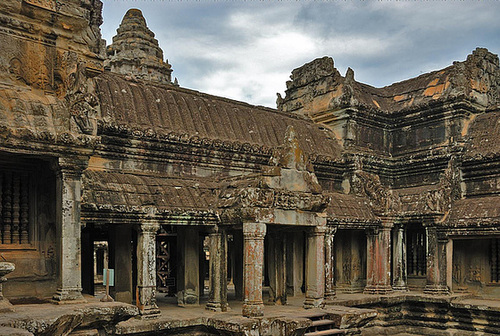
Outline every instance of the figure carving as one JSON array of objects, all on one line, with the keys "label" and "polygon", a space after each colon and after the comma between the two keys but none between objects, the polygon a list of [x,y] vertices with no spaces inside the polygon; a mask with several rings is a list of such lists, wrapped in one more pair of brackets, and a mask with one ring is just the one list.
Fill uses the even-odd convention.
[{"label": "figure carving", "polygon": [[96,118],[98,110],[99,101],[93,93],[89,92],[87,80],[88,79],[85,73],[85,64],[81,61],[77,66],[77,70],[68,76],[68,94],[65,96],[68,103],[71,116],[73,120],[79,128],[79,131],[85,134],[92,135],[96,129],[93,122]]},{"label": "figure carving", "polygon": [[12,58],[9,63],[9,72],[15,80],[24,82],[25,84],[26,82],[23,76],[23,66],[21,61],[17,58]]}]

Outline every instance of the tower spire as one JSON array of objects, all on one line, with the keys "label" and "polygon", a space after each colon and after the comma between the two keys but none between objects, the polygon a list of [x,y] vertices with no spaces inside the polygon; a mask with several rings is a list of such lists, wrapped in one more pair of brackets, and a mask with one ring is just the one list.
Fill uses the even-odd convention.
[{"label": "tower spire", "polygon": [[163,60],[163,50],[158,46],[158,41],[154,38],[155,34],[147,27],[146,21],[142,13],[139,9],[129,9],[125,15],[117,31],[117,35],[113,36],[113,43],[107,47],[106,53],[105,68],[113,72],[133,76],[140,79],[163,83],[171,84],[171,65]]}]

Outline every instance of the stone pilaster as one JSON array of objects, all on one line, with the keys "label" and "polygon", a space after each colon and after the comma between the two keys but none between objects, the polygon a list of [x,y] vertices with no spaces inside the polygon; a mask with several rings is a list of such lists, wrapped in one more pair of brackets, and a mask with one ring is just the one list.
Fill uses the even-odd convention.
[{"label": "stone pilaster", "polygon": [[325,238],[326,226],[319,226],[313,228],[307,232],[306,251],[306,297],[304,303],[304,308],[309,308],[320,307],[324,305],[325,283]]},{"label": "stone pilaster", "polygon": [[334,252],[335,254],[334,238],[337,228],[328,226],[325,235],[325,293],[325,297],[326,301],[334,299],[336,295],[335,288],[335,273]]},{"label": "stone pilaster", "polygon": [[264,239],[266,232],[266,225],[261,223],[243,223],[243,236],[244,242],[243,246],[244,252],[244,301],[242,309],[243,316],[251,317],[262,316],[264,307],[263,303],[262,294],[263,265],[264,259]]},{"label": "stone pilaster", "polygon": [[385,226],[368,231],[367,236],[367,283],[363,293],[370,294],[387,294],[392,292],[391,279],[391,274],[390,270],[391,266],[390,262],[391,242],[391,231],[390,227]]},{"label": "stone pilaster", "polygon": [[440,237],[435,227],[426,227],[427,247],[427,283],[423,293],[432,294],[450,294],[450,289],[447,284],[448,280],[448,262],[447,253],[449,242],[448,238],[444,236]]},{"label": "stone pilaster", "polygon": [[153,221],[145,221],[136,226],[137,232],[137,279],[136,304],[139,309],[141,315],[158,315],[160,312],[156,304],[156,233],[160,227],[160,225]]},{"label": "stone pilaster", "polygon": [[393,233],[393,262],[392,266],[393,278],[393,290],[402,291],[408,291],[407,283],[406,248],[406,233],[403,224],[399,224],[394,226]]},{"label": "stone pilaster", "polygon": [[206,309],[217,311],[227,311],[228,307],[227,300],[227,234],[220,227],[215,227],[209,235],[209,250],[210,254],[209,267],[210,287],[209,300],[206,306]]},{"label": "stone pilaster", "polygon": [[56,168],[56,198],[57,202],[56,213],[56,229],[58,240],[57,244],[58,248],[59,261],[58,284],[57,290],[53,298],[53,302],[58,304],[67,303],[75,303],[86,302],[82,296],[81,273],[81,225],[80,221],[81,199],[81,183],[82,173],[89,161],[76,159],[59,158],[58,165]]}]

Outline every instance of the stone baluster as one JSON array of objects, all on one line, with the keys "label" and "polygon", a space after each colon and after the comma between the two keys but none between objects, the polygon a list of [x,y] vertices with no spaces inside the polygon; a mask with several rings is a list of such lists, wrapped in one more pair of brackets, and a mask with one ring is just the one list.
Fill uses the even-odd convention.
[{"label": "stone baluster", "polygon": [[393,273],[393,289],[399,291],[408,291],[407,282],[406,252],[406,236],[403,224],[399,224],[394,226],[393,233],[393,263],[392,267]]},{"label": "stone baluster", "polygon": [[21,244],[28,244],[29,242],[29,197],[28,199],[29,191],[29,186],[28,188],[29,181],[29,177],[26,173],[21,180],[21,195],[20,214],[20,218]]},{"label": "stone baluster", "polygon": [[328,226],[325,235],[325,297],[326,301],[334,299],[336,295],[335,288],[335,275],[334,252],[335,254],[334,238],[337,228],[335,227]]},{"label": "stone baluster", "polygon": [[306,253],[306,271],[305,275],[306,285],[306,297],[304,303],[304,308],[309,308],[320,307],[324,305],[325,283],[325,238],[326,226],[319,226],[312,228],[307,232]]},{"label": "stone baluster", "polygon": [[13,175],[13,189],[12,212],[12,231],[11,236],[13,244],[20,244],[20,181],[20,177],[17,173]]},{"label": "stone baluster", "polygon": [[145,221],[136,227],[138,233],[137,242],[137,281],[136,304],[140,311],[141,315],[158,315],[160,312],[156,304],[156,233],[160,227],[158,223],[151,221]]},{"label": "stone baluster", "polygon": [[216,311],[227,311],[228,306],[227,301],[227,235],[225,231],[219,227],[215,227],[209,235],[209,251],[210,255],[209,266],[210,288],[209,299],[205,309]]},{"label": "stone baluster", "polygon": [[263,265],[264,259],[264,239],[266,232],[266,225],[261,223],[243,223],[243,234],[244,242],[243,246],[244,252],[244,301],[242,309],[243,316],[251,317],[262,316],[264,312],[264,308],[262,294]]},{"label": "stone baluster", "polygon": [[58,287],[56,293],[53,297],[53,303],[78,302],[85,302],[81,293],[82,289],[81,282],[81,230],[80,213],[81,191],[81,177],[88,161],[84,159],[59,158],[56,174],[56,197],[57,201],[56,216],[56,232],[58,239],[57,245],[59,261],[59,272]]},{"label": "stone baluster", "polygon": [[11,204],[12,198],[12,172],[5,172],[5,184],[4,191],[5,193],[3,198],[4,202],[3,207],[4,210],[3,215],[4,230],[3,235],[3,244],[11,244],[11,235],[12,213],[12,202]]}]

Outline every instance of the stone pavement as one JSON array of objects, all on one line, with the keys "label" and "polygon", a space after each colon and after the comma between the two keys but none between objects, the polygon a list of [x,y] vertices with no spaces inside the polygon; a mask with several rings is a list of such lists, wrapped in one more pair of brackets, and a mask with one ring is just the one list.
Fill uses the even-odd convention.
[{"label": "stone pavement", "polygon": [[358,328],[377,317],[377,312],[373,309],[363,309],[354,307],[403,302],[409,299],[421,302],[449,302],[455,307],[465,308],[469,307],[500,312],[500,300],[487,300],[462,294],[447,296],[435,296],[416,293],[406,293],[402,294],[377,295],[355,294],[340,294],[323,309],[303,309],[304,296],[290,297],[286,305],[264,305],[264,316],[256,318],[247,318],[242,316],[242,302],[233,300],[229,302],[230,312],[215,312],[205,309],[206,299],[201,301],[199,306],[178,307],[176,297],[166,297],[159,293],[157,301],[161,315],[153,317],[140,316],[135,306],[117,302],[106,303],[99,301],[100,297],[86,297],[88,302],[84,304],[55,305],[50,303],[38,304],[14,305],[15,312],[0,314],[0,335],[39,335],[43,336],[56,335],[99,335],[100,330],[119,335],[131,335],[139,333],[180,332],[186,334],[215,335],[222,331],[227,334],[242,335],[289,335],[294,330],[300,333],[305,331],[312,323],[308,316],[320,314],[328,314],[329,318],[335,320],[339,329]]}]

